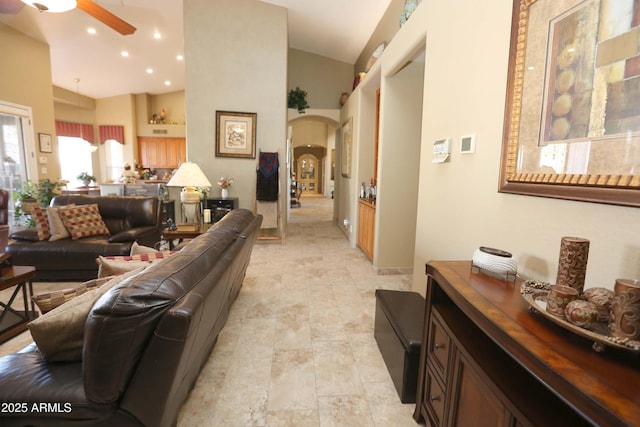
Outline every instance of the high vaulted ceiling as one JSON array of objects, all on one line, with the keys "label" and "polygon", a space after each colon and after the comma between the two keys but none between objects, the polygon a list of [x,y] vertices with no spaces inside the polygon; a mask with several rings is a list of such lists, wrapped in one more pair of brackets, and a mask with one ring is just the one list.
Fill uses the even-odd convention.
[{"label": "high vaulted ceiling", "polygon": [[[96,0],[100,5],[137,28],[135,34],[123,36],[78,9],[62,13],[42,13],[26,5],[18,14],[0,14],[0,21],[36,39],[46,42],[50,47],[53,84],[95,98],[101,98],[130,93],[165,93],[184,89],[184,61],[176,58],[184,53],[183,24],[183,0]],[[289,47],[354,64],[391,0],[260,0],[289,9]],[[88,34],[88,28],[95,28],[96,34]],[[12,0],[0,0],[0,11],[3,4]],[[124,51],[129,52],[126,58],[120,54]],[[153,38],[156,31],[160,38]]]}]

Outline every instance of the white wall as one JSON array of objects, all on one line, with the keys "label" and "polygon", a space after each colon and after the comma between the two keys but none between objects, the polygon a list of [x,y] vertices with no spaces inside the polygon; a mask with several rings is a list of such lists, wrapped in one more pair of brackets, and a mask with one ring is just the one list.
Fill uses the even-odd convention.
[{"label": "white wall", "polygon": [[[426,33],[426,53],[423,122],[414,270],[414,289],[425,292],[424,262],[434,259],[448,260],[469,259],[480,244],[512,251],[519,265],[519,272],[528,277],[549,281],[555,281],[561,237],[568,236],[588,238],[591,242],[586,280],[586,286],[601,286],[612,287],[616,278],[640,278],[640,209],[634,208],[497,193],[498,186],[508,59],[512,2],[463,1],[433,0],[422,3],[393,41],[396,45],[389,54],[424,42]],[[450,160],[443,164],[431,164],[431,146],[434,140],[452,136],[454,142]],[[460,136],[475,132],[477,139],[477,153],[472,155],[458,154]]]},{"label": "white wall", "polygon": [[[287,114],[286,104],[287,90],[287,9],[254,0],[191,0],[184,3],[186,87],[185,94],[187,123],[187,156],[189,161],[197,162],[212,183],[212,196],[219,197],[221,189],[214,183],[222,176],[231,176],[236,179],[230,189],[230,197],[239,197],[240,207],[254,210],[257,159],[215,157],[215,114],[216,110],[257,113],[257,153],[278,151],[281,165],[280,171],[281,189],[286,189],[286,136]],[[286,208],[287,199],[285,191],[281,190],[281,208]]]}]

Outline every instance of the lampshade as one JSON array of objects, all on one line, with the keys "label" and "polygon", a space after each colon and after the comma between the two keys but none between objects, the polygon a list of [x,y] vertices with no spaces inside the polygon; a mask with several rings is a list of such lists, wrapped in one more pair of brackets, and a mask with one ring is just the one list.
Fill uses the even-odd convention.
[{"label": "lampshade", "polygon": [[22,0],[22,2],[28,5],[37,9],[42,12],[46,11],[47,12],[59,13],[68,11],[76,8],[77,4],[76,0],[35,0],[37,1],[29,0]]},{"label": "lampshade", "polygon": [[186,162],[181,165],[173,176],[166,185],[176,187],[184,187],[180,195],[184,217],[187,223],[199,224],[199,215],[200,193],[196,191],[196,187],[209,187],[212,185],[196,163]]},{"label": "lampshade", "polygon": [[189,186],[194,187],[211,187],[211,183],[204,174],[196,163],[190,162],[183,162],[166,185],[168,186],[181,187],[185,187]]}]

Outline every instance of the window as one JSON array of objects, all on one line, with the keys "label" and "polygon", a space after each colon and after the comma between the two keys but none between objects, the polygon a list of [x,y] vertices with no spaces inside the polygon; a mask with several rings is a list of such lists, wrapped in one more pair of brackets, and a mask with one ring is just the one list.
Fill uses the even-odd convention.
[{"label": "window", "polygon": [[124,154],[123,145],[116,140],[110,139],[105,142],[106,154],[106,161],[107,177],[112,179],[117,182],[120,178],[124,169]]},{"label": "window", "polygon": [[27,151],[26,135],[34,133],[30,125],[31,110],[27,107],[21,107],[16,105],[0,102],[0,187],[10,191],[9,208],[9,217],[13,217],[14,207],[13,192],[21,190],[23,184],[29,177],[27,173],[28,167],[25,154]]},{"label": "window", "polygon": [[58,152],[61,171],[61,179],[68,181],[68,188],[80,187],[84,185],[76,177],[81,173],[86,171],[89,175],[93,175],[92,158],[92,154],[93,150],[91,144],[87,141],[83,139],[74,137],[58,137]]}]

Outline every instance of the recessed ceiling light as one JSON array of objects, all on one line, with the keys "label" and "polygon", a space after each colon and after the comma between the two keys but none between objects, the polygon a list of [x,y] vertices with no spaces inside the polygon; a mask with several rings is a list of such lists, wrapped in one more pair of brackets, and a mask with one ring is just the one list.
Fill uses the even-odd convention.
[{"label": "recessed ceiling light", "polygon": [[169,86],[171,85],[171,81],[167,80],[164,82],[165,86]]},{"label": "recessed ceiling light", "polygon": [[153,38],[156,39],[161,39],[162,37],[161,33],[156,31],[155,33],[154,31]]},{"label": "recessed ceiling light", "polygon": [[155,71],[151,68],[147,68],[146,71],[148,74],[151,74]]},{"label": "recessed ceiling light", "polygon": [[91,27],[90,26],[87,30],[88,33],[91,34],[96,34],[97,32],[95,28]]},{"label": "recessed ceiling light", "polygon": [[129,52],[127,51],[122,51],[121,54],[121,56],[126,57],[130,56],[129,55]]},{"label": "recessed ceiling light", "polygon": [[178,61],[182,61],[184,58],[184,56],[179,54],[179,55],[176,56],[176,58]]}]

